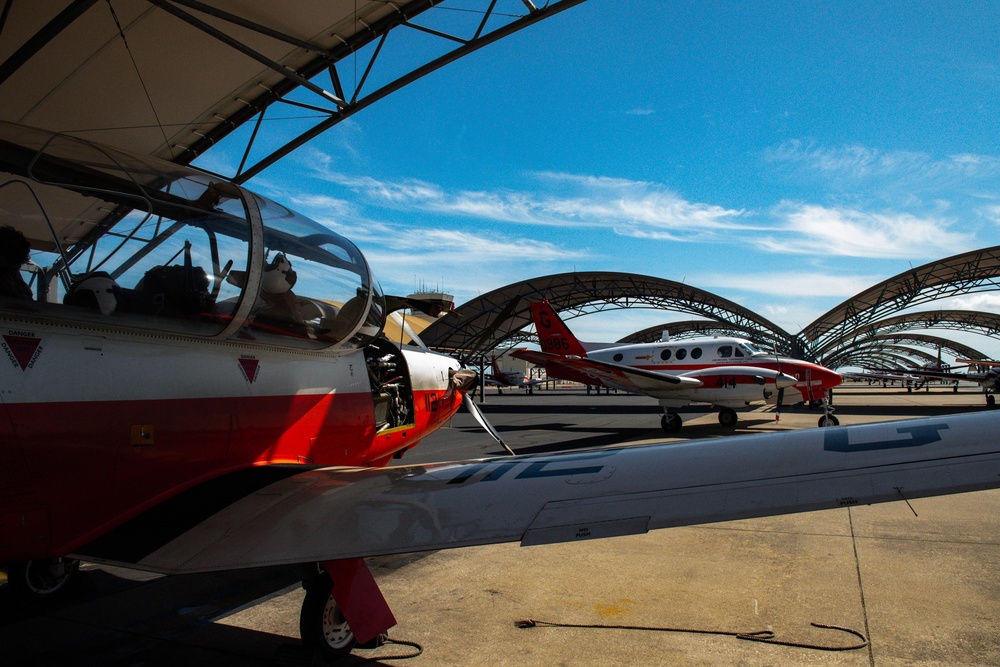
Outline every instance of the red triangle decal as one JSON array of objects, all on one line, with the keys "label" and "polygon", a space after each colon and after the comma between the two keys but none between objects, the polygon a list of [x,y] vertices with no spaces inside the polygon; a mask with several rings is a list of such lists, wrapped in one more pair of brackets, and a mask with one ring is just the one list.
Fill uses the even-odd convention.
[{"label": "red triangle decal", "polygon": [[23,371],[32,363],[38,352],[40,352],[39,345],[42,340],[37,338],[9,335],[3,335],[5,346],[10,354],[16,361]]},{"label": "red triangle decal", "polygon": [[245,378],[251,384],[253,384],[257,377],[259,360],[251,357],[242,357],[238,360]]}]

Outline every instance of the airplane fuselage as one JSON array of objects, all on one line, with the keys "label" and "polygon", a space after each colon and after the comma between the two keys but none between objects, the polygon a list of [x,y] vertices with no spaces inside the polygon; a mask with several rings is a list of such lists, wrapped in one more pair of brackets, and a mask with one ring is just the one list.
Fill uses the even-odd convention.
[{"label": "airplane fuselage", "polygon": [[452,359],[419,350],[397,352],[401,373],[407,377],[405,423],[394,426],[384,417],[394,396],[374,394],[364,351],[329,353],[289,350],[232,342],[195,341],[164,335],[138,340],[134,334],[109,330],[76,330],[68,326],[6,320],[0,326],[0,343],[8,359],[0,371],[3,411],[0,420],[0,562],[66,554],[168,498],[204,482],[248,467],[283,464],[298,466],[380,466],[449,419],[461,404],[461,392],[449,391],[448,369],[459,367]]},{"label": "airplane fuselage", "polygon": [[793,377],[796,383],[785,388],[784,403],[791,403],[821,400],[829,389],[841,382],[839,375],[819,365],[760,351],[749,340],[727,337],[709,338],[604,347],[587,351],[589,359],[625,365],[640,369],[695,378],[703,381],[703,386],[665,391],[659,394],[651,393],[666,407],[679,407],[692,402],[705,402],[728,407],[738,407],[756,403],[774,403],[777,399],[774,383],[762,383],[754,368]]}]

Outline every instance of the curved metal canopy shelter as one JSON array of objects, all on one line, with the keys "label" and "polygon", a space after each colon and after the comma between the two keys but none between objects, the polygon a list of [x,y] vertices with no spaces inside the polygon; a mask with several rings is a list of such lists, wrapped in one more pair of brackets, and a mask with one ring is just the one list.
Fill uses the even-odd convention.
[{"label": "curved metal canopy shelter", "polygon": [[654,277],[614,272],[576,272],[541,277],[509,285],[472,300],[456,309],[455,316],[442,317],[422,332],[421,337],[428,346],[467,358],[489,352],[508,339],[518,335],[532,323],[529,306],[532,301],[548,300],[563,317],[568,319],[592,312],[639,306],[685,312],[732,325],[755,334],[757,339],[777,342],[780,348],[789,345],[793,339],[789,334],[776,325],[731,301],[692,286]]},{"label": "curved metal canopy shelter", "polygon": [[843,360],[853,349],[865,345],[876,336],[917,329],[954,330],[971,332],[989,336],[997,336],[1000,332],[1000,315],[986,312],[961,310],[943,310],[908,313],[875,321],[848,333],[844,338],[830,341],[818,351],[825,365],[836,364],[831,368],[846,364]]},{"label": "curved metal canopy shelter", "polygon": [[241,183],[317,135],[366,106],[430,72],[500,38],[579,3],[584,0],[552,0],[539,7],[531,0],[466,0],[459,8],[438,0],[298,0],[294,3],[242,0],[4,0],[0,14],[0,120],[78,136],[137,153],[186,164],[249,121],[254,121],[235,135],[244,156],[235,173],[226,175]]},{"label": "curved metal canopy shelter", "polygon": [[854,338],[872,330],[868,327],[886,315],[935,300],[965,294],[1000,289],[1000,245],[957,255],[923,265],[897,275],[854,296],[828,312],[803,329],[798,336],[801,345],[815,358],[824,356],[837,346],[845,344]]},{"label": "curved metal canopy shelter", "polygon": [[[914,348],[905,346],[914,345],[938,351],[944,351],[956,357],[980,360],[989,359],[984,353],[970,346],[943,337],[925,334],[907,333],[877,335],[849,348],[840,351],[828,360],[832,367],[851,366],[871,367],[869,360],[885,353],[891,354],[896,360],[897,367],[915,367],[923,363],[935,361],[936,355]],[[905,363],[899,363],[901,357],[905,357]]]}]

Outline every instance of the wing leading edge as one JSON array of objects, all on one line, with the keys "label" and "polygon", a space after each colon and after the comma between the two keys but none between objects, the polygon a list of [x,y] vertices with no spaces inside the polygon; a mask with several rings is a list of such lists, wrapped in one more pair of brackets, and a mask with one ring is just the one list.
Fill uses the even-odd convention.
[{"label": "wing leading edge", "polygon": [[625,447],[546,456],[527,456],[380,469],[316,469],[283,479],[244,497],[169,542],[126,563],[144,569],[172,573],[234,569],[276,564],[328,560],[516,541],[529,545],[640,533],[653,529],[831,508],[1000,487],[1000,444],[994,436],[1000,426],[1000,412],[986,412],[926,419],[725,438],[708,441]]}]

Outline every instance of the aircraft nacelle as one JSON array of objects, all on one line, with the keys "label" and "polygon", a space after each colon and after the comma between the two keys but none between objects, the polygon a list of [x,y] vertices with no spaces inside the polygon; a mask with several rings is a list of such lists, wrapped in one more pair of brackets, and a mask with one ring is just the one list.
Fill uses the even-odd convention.
[{"label": "aircraft nacelle", "polygon": [[11,225],[31,243],[31,262],[19,256],[0,280],[0,291],[21,280],[30,290],[0,294],[0,345],[7,360],[0,370],[0,563],[61,556],[98,542],[111,561],[122,548],[139,548],[122,531],[132,522],[154,523],[149,513],[171,500],[182,523],[259,486],[312,466],[383,466],[448,420],[462,404],[462,393],[471,383],[454,359],[415,347],[400,347],[380,337],[388,309],[363,254],[348,240],[293,211],[213,175],[38,130],[0,123],[0,225]]}]

